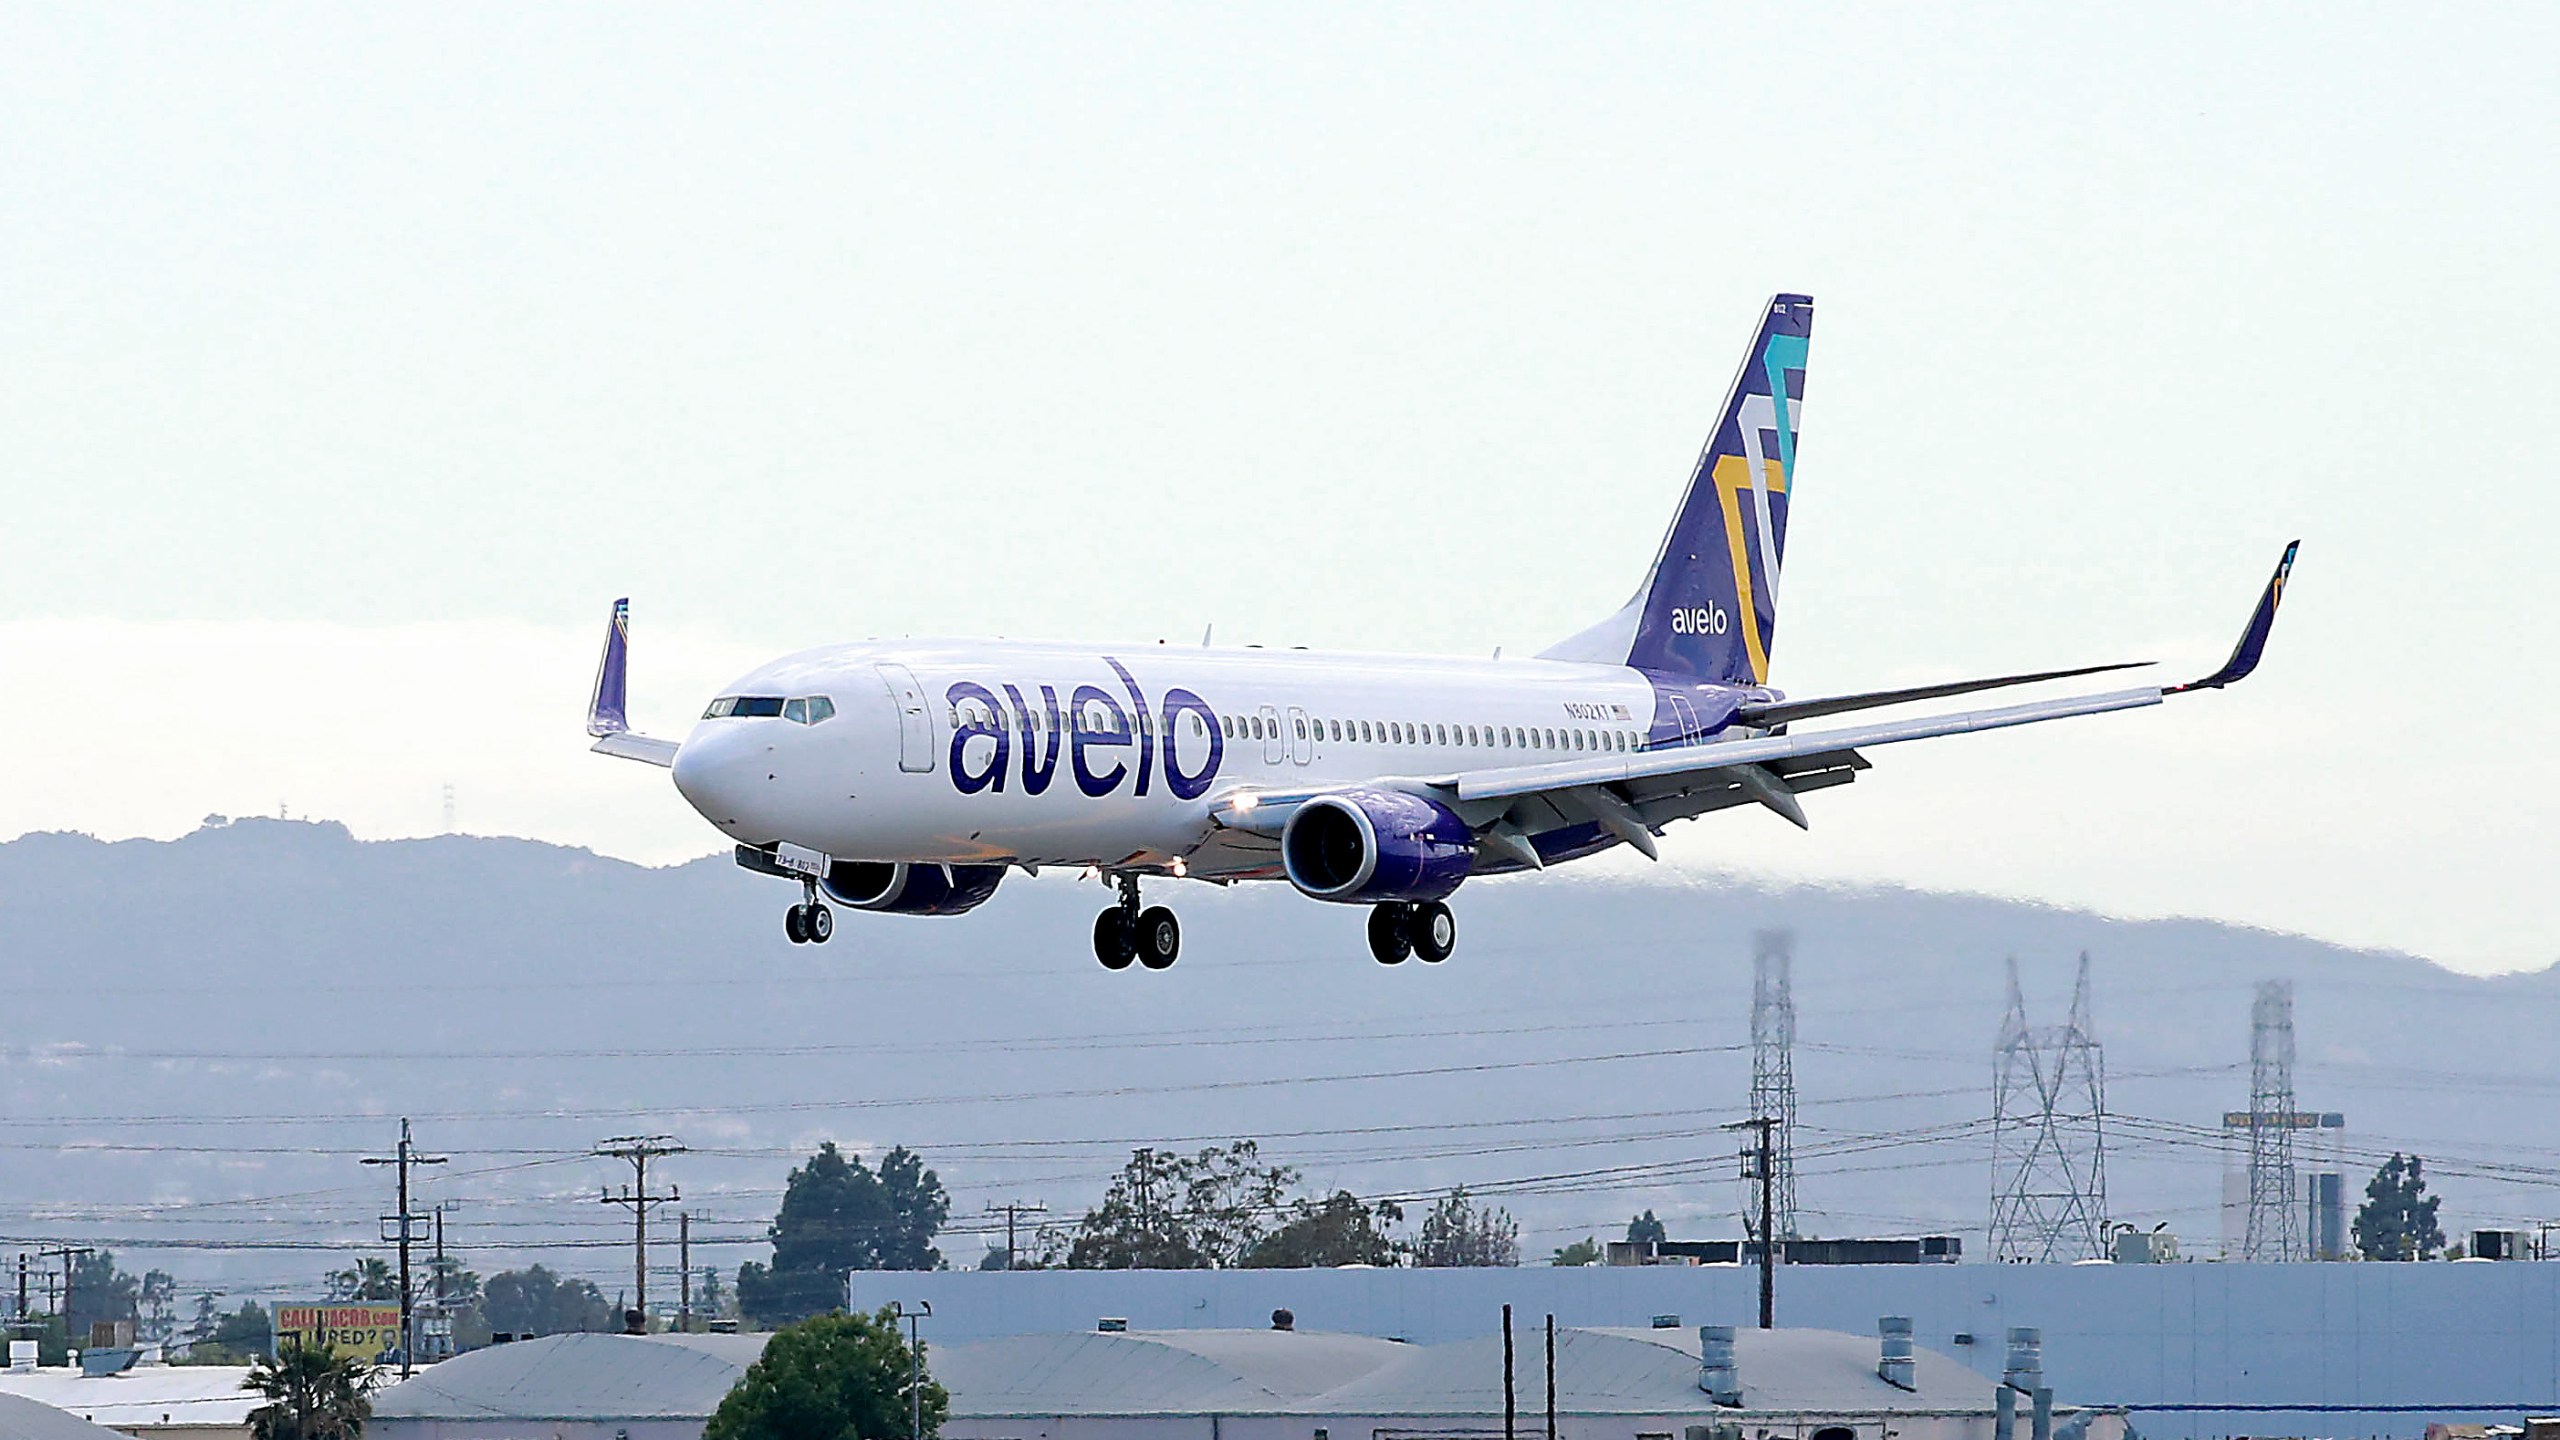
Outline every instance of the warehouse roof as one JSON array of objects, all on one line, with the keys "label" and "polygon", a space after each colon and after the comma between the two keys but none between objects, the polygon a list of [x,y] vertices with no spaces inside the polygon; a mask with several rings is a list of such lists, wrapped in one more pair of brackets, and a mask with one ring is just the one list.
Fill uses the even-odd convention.
[{"label": "warehouse roof", "polygon": [[0,1440],[117,1440],[117,1433],[47,1404],[12,1394],[0,1393]]},{"label": "warehouse roof", "polygon": [[28,1370],[0,1370],[0,1393],[25,1397],[108,1427],[125,1430],[163,1426],[240,1427],[251,1410],[265,1403],[262,1397],[241,1387],[248,1367],[150,1365],[107,1376],[85,1376],[75,1368],[56,1367]]},{"label": "warehouse roof", "polygon": [[[1877,1375],[1878,1339],[1814,1329],[1742,1330],[1735,1337],[1744,1410],[1789,1413],[1988,1412],[1994,1383],[1951,1358],[1923,1350],[1916,1356],[1914,1389],[1905,1392]],[[1701,1408],[1699,1340],[1695,1329],[1558,1328],[1557,1335],[1557,1409],[1575,1415],[1674,1413]],[[1501,1338],[1494,1336],[1416,1348],[1398,1364],[1327,1392],[1322,1405],[1333,1413],[1371,1415],[1469,1415],[1502,1413]],[[1534,1331],[1521,1335],[1515,1364],[1518,1392],[1544,1399],[1543,1335]]]},{"label": "warehouse roof", "polygon": [[438,1419],[612,1420],[708,1417],[759,1354],[767,1337],[760,1335],[623,1335],[583,1332],[484,1347],[431,1367],[375,1395],[377,1418]]},{"label": "warehouse roof", "polygon": [[1374,1337],[1301,1331],[1203,1329],[1032,1335],[928,1348],[928,1364],[952,1396],[952,1413],[979,1416],[1229,1414],[1270,1413],[1299,1409],[1314,1397],[1395,1362],[1412,1347]]},{"label": "warehouse roof", "polygon": [[[928,1366],[950,1394],[953,1417],[1193,1415],[1197,1414],[1500,1415],[1501,1338],[1493,1336],[1428,1346],[1325,1332],[1203,1329],[1032,1335],[928,1347]],[[760,1351],[765,1336],[628,1336],[584,1333],[475,1350],[379,1393],[375,1413],[384,1419],[634,1419],[708,1416]],[[1915,1388],[1903,1391],[1878,1377],[1876,1338],[1819,1330],[1740,1331],[1737,1359],[1746,1410],[1817,1415],[1990,1411],[1993,1382],[1949,1357],[1922,1350],[1915,1358]],[[1558,1329],[1557,1409],[1575,1415],[1683,1413],[1700,1409],[1698,1337],[1694,1329]],[[1534,1331],[1519,1337],[1517,1393],[1544,1401],[1541,1337]]]}]

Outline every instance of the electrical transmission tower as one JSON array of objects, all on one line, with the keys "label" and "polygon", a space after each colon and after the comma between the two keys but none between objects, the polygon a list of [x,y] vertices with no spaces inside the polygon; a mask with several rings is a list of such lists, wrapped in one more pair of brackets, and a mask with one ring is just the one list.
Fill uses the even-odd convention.
[{"label": "electrical transmission tower", "polygon": [[2306,1259],[2294,1153],[2294,1093],[2291,1072],[2296,1050],[2293,1023],[2293,987],[2291,981],[2265,981],[2258,985],[2252,1011],[2251,1054],[2251,1095],[2248,1131],[2247,1203],[2242,1259],[2252,1261],[2280,1262]]},{"label": "electrical transmission tower", "polygon": [[1792,933],[1785,931],[1761,931],[1755,936],[1752,1026],[1753,1072],[1750,1101],[1752,1117],[1772,1121],[1768,1160],[1755,1184],[1768,1194],[1754,1197],[1746,1212],[1746,1228],[1754,1216],[1768,1214],[1776,1239],[1794,1239],[1799,1233],[1792,1137],[1798,1104],[1792,1071],[1792,1050],[1797,1018],[1791,995]]},{"label": "electrical transmission tower", "polygon": [[2090,961],[2085,951],[2080,957],[2069,1023],[2059,1026],[2028,1026],[2015,958],[2008,962],[2008,1005],[1996,1054],[1992,1143],[1995,1187],[1990,1214],[1989,1243],[1995,1262],[2051,1262],[2107,1258],[2103,1131],[2103,1055],[2090,1018]]}]

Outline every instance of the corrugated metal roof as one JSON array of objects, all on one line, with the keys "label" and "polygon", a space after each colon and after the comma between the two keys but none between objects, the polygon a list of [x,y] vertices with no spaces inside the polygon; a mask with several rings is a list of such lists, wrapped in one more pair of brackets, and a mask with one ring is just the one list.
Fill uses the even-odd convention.
[{"label": "corrugated metal roof", "polygon": [[928,1348],[932,1374],[951,1392],[953,1412],[974,1415],[1131,1415],[1272,1413],[1296,1408],[1301,1402],[1392,1362],[1410,1347],[1373,1337],[1294,1331],[1193,1330],[1033,1335]]},{"label": "corrugated metal roof", "polygon": [[0,1393],[23,1396],[115,1429],[164,1425],[240,1426],[264,1398],[241,1388],[249,1369],[239,1366],[140,1366],[113,1376],[88,1377],[64,1366],[26,1371],[0,1371]]},{"label": "corrugated metal roof", "polygon": [[17,1395],[0,1393],[0,1440],[116,1440],[117,1433],[47,1404]]},{"label": "corrugated metal roof", "polygon": [[604,1420],[707,1417],[763,1349],[764,1335],[660,1335],[643,1337],[592,1333],[559,1335],[486,1347],[437,1364],[375,1395],[375,1415],[382,1418]]},{"label": "corrugated metal roof", "polygon": [[[1924,1351],[1916,1357],[1914,1391],[1889,1385],[1877,1375],[1878,1340],[1829,1330],[1739,1330],[1736,1353],[1745,1410],[1806,1413],[1989,1412],[1994,1384],[1951,1358]],[[1699,1343],[1695,1329],[1558,1328],[1556,1401],[1560,1412],[1581,1415],[1670,1413],[1701,1408]],[[1499,1415],[1502,1410],[1501,1338],[1497,1336],[1413,1348],[1408,1359],[1325,1393],[1321,1404],[1333,1413],[1391,1415]],[[1516,1335],[1515,1383],[1523,1408],[1544,1407],[1543,1329],[1525,1327]]]},{"label": "corrugated metal roof", "polygon": [[[929,1370],[951,1394],[954,1417],[1249,1414],[1497,1416],[1502,1412],[1500,1336],[1426,1346],[1321,1331],[1173,1330],[1033,1335],[928,1347]],[[445,1362],[377,1396],[377,1416],[395,1418],[631,1419],[708,1416],[760,1351],[765,1336],[625,1336],[596,1334],[550,1337],[482,1350]],[[1745,1411],[1850,1414],[1990,1411],[1994,1383],[1949,1357],[1922,1350],[1915,1358],[1915,1390],[1900,1390],[1878,1377],[1876,1338],[1814,1330],[1740,1331],[1736,1344]],[[1576,1415],[1685,1413],[1702,1409],[1696,1330],[1570,1329],[1558,1330],[1558,1409]],[[1522,1409],[1544,1408],[1542,1334],[1526,1327],[1517,1336],[1516,1387]]]}]

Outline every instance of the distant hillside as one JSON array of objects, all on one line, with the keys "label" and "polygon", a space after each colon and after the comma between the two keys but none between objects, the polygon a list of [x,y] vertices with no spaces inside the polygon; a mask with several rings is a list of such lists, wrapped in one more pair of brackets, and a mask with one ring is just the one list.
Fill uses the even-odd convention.
[{"label": "distant hillside", "polygon": [[[2204,922],[2131,922],[1989,899],[1892,891],[1508,880],[1460,892],[1461,950],[1448,965],[1381,968],[1365,957],[1358,911],[1309,903],[1284,890],[1164,887],[1184,910],[1185,960],[1167,974],[1102,972],[1085,939],[1106,891],[1059,875],[1009,883],[990,905],[959,921],[842,915],[833,945],[790,947],[778,921],[789,890],[716,858],[657,871],[530,841],[460,837],[359,844],[337,825],[248,820],[160,843],[32,834],[0,848],[0,1248],[39,1238],[362,1239],[389,1203],[382,1176],[353,1162],[388,1147],[405,1112],[427,1148],[454,1157],[428,1195],[459,1200],[448,1232],[485,1271],[535,1245],[586,1242],[549,1259],[612,1284],[628,1219],[594,1199],[615,1170],[574,1156],[605,1135],[669,1131],[697,1148],[664,1168],[700,1215],[706,1256],[732,1270],[770,1212],[784,1169],[819,1138],[921,1149],[975,1226],[986,1201],[1025,1197],[1080,1211],[1133,1144],[1254,1135],[1319,1186],[1404,1192],[1462,1182],[1504,1194],[1536,1255],[1651,1206],[1680,1234],[1732,1233],[1731,1120],[1746,1100],[1751,933],[1794,931],[1806,1229],[1829,1234],[1951,1229],[1978,1246],[1991,1183],[1983,1131],[2007,955],[2020,958],[2033,1023],[2062,1020],[2077,952],[2095,956],[2096,1017],[2121,1125],[2108,1159],[2115,1213],[2215,1249],[2221,1159],[2148,1120],[2207,1126],[2245,1103],[2250,986],[2279,975],[2299,982],[2300,1104],[2347,1112],[2355,1146],[2416,1145],[2440,1165],[2449,1228],[2560,1212],[2553,975],[2466,979],[2419,960]],[[163,1255],[170,1269],[306,1290],[333,1252]],[[943,1246],[953,1263],[975,1263],[980,1243],[962,1234]],[[1903,1132],[1891,1147],[1844,1138]]]}]

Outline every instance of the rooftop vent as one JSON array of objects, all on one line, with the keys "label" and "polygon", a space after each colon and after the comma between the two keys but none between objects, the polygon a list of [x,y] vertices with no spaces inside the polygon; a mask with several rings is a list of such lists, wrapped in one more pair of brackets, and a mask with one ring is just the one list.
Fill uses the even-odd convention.
[{"label": "rooftop vent", "polygon": [[1651,1319],[1651,1328],[1658,1329],[1678,1329],[1681,1324],[1681,1317],[1676,1314],[1656,1314]]},{"label": "rooftop vent", "polygon": [[2043,1386],[2040,1329],[2029,1327],[2011,1327],[2006,1332],[2008,1349],[2003,1379],[2004,1383],[2019,1390],[2031,1393]]},{"label": "rooftop vent", "polygon": [[1913,1323],[1910,1317],[1889,1317],[1879,1319],[1880,1351],[1878,1374],[1885,1382],[1905,1391],[1916,1389]]},{"label": "rooftop vent", "polygon": [[1098,1318],[1096,1329],[1101,1333],[1125,1333],[1129,1327],[1126,1317],[1106,1317]]},{"label": "rooftop vent", "polygon": [[1276,1308],[1271,1314],[1271,1329],[1275,1331],[1294,1331],[1294,1313],[1286,1308]]},{"label": "rooftop vent", "polygon": [[37,1369],[39,1349],[38,1342],[31,1340],[10,1340],[8,1344],[8,1369],[12,1371],[23,1371]]},{"label": "rooftop vent", "polygon": [[1737,1407],[1743,1404],[1735,1348],[1735,1329],[1730,1326],[1701,1326],[1699,1330],[1701,1357],[1699,1388],[1718,1406]]}]

